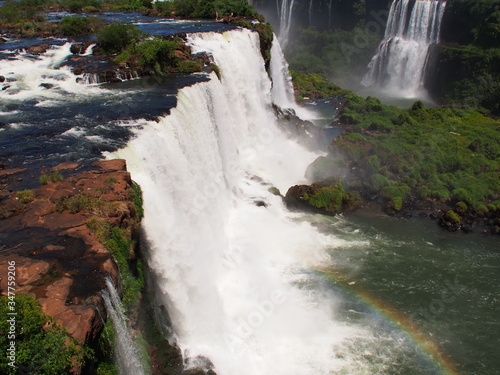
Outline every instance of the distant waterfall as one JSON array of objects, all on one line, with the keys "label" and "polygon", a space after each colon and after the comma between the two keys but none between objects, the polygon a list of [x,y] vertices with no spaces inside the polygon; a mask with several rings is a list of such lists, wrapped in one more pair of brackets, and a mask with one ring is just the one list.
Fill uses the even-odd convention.
[{"label": "distant waterfall", "polygon": [[277,7],[279,18],[279,38],[282,46],[285,47],[289,40],[289,34],[292,21],[292,16],[294,1],[292,0],[276,0]]},{"label": "distant waterfall", "polygon": [[139,356],[128,327],[126,318],[122,308],[120,298],[111,280],[107,278],[106,283],[106,288],[102,293],[108,315],[112,322],[115,334],[115,341],[113,349],[115,353],[115,360],[117,363],[120,375],[139,375],[146,374],[140,361]]},{"label": "distant waterfall", "polygon": [[418,97],[423,95],[423,80],[428,50],[430,45],[438,42],[441,23],[445,8],[447,2],[438,0],[394,0],[391,6],[384,39],[379,46],[378,50],[368,66],[369,70],[362,82],[366,87],[375,86],[380,88],[391,94],[406,97]]}]

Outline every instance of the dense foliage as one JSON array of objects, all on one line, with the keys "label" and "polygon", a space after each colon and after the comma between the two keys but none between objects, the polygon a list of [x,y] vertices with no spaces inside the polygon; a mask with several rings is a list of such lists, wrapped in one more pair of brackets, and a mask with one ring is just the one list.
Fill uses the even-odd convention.
[{"label": "dense foliage", "polygon": [[128,47],[136,43],[144,34],[132,24],[117,23],[108,26],[99,31],[97,35],[98,43],[103,52],[108,53],[116,53],[121,52]]},{"label": "dense foliage", "polygon": [[173,5],[176,16],[191,18],[207,18],[212,19],[218,16],[219,18],[228,16],[237,17],[241,17],[260,18],[259,14],[254,10],[251,4],[244,0],[174,0]]},{"label": "dense foliage", "polygon": [[[349,131],[333,143],[329,156],[318,158],[308,169],[309,176],[315,180],[342,179],[349,189],[358,190],[369,196],[375,195],[389,203],[387,207],[394,212],[400,211],[407,205],[417,200],[424,204],[454,204],[460,201],[468,207],[481,212],[496,211],[500,209],[500,121],[486,117],[475,111],[449,108],[439,108],[425,109],[422,102],[417,102],[408,110],[382,105],[378,99],[370,97],[364,99],[350,92],[343,92],[347,102],[339,122]],[[317,79],[317,75],[308,81],[302,76],[300,82],[306,81],[309,85]],[[339,91],[334,86],[330,96],[339,95]]]},{"label": "dense foliage", "polygon": [[448,2],[443,20],[441,31],[441,43],[433,48],[430,55],[430,62],[434,68],[430,70],[426,82],[426,86],[439,102],[456,104],[469,108],[477,108],[484,111],[490,111],[496,115],[500,115],[500,5],[499,1],[454,0]]},{"label": "dense foliage", "polygon": [[90,354],[89,350],[83,348],[61,328],[55,324],[53,319],[41,312],[40,304],[33,297],[23,294],[16,294],[15,301],[16,323],[15,328],[16,365],[14,369],[8,365],[6,354],[11,341],[6,334],[11,331],[8,319],[12,316],[6,315],[11,311],[8,297],[0,296],[0,346],[2,353],[0,361],[0,373],[5,374],[15,374],[22,373],[52,375],[68,374],[75,365],[80,365]]},{"label": "dense foliage", "polygon": [[96,17],[65,17],[60,21],[59,26],[61,34],[65,36],[78,36],[93,33],[101,29],[104,25],[103,21]]}]

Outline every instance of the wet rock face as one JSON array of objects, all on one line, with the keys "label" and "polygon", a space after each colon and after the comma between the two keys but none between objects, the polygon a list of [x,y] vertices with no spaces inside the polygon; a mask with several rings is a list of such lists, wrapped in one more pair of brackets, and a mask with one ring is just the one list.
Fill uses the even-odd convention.
[{"label": "wet rock face", "polygon": [[75,172],[79,165],[74,163],[63,163],[51,170],[67,176],[61,181],[52,182],[33,190],[25,191],[12,191],[15,182],[23,169],[1,169],[0,205],[0,294],[7,295],[7,278],[5,273],[10,263],[15,262],[16,272],[16,293],[24,292],[34,296],[41,302],[43,312],[54,317],[57,323],[66,329],[75,339],[88,343],[96,339],[102,328],[102,320],[98,313],[104,309],[100,293],[107,277],[111,277],[117,286],[119,278],[118,268],[112,256],[89,226],[89,220],[99,220],[124,229],[131,236],[138,232],[135,227],[139,222],[132,201],[130,174],[126,170],[125,161],[102,161],[94,164],[94,170]]}]

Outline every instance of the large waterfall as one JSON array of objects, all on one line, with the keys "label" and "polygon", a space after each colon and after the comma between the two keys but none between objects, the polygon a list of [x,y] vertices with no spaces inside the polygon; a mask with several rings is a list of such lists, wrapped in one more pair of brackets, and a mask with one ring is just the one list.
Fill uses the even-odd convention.
[{"label": "large waterfall", "polygon": [[362,82],[365,86],[375,86],[385,91],[392,96],[399,96],[412,98],[424,96],[423,81],[428,50],[430,45],[438,42],[442,17],[444,13],[446,2],[441,0],[394,0],[391,7],[384,38],[368,67],[369,70]]},{"label": "large waterfall", "polygon": [[190,34],[188,38],[194,52],[205,51],[212,55],[222,74],[220,82],[213,72],[208,82],[198,83],[179,92],[177,105],[170,115],[144,125],[126,147],[114,155],[127,159],[129,170],[143,189],[145,214],[143,224],[150,250],[149,264],[155,277],[162,304],[167,305],[177,341],[187,359],[187,367],[201,365],[200,356],[210,358],[218,375],[307,374],[326,374],[341,367],[345,360],[337,357],[334,349],[355,331],[332,319],[335,313],[334,298],[320,288],[309,288],[311,275],[309,267],[318,266],[329,260],[323,249],[339,246],[339,240],[321,234],[284,208],[281,198],[267,191],[273,185],[285,192],[290,185],[301,182],[307,165],[317,156],[306,151],[279,131],[272,109],[271,84],[260,53],[257,34],[246,30],[236,30],[223,33]]}]

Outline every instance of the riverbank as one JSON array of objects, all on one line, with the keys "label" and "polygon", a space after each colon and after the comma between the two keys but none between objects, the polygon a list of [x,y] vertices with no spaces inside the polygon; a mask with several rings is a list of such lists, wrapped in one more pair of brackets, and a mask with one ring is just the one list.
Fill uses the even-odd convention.
[{"label": "riverbank", "polygon": [[[416,215],[436,218],[444,228],[454,231],[461,230],[466,232],[477,231],[495,234],[500,233],[499,164],[500,149],[497,119],[485,116],[476,111],[447,107],[426,109],[421,101],[415,102],[411,108],[404,110],[382,104],[377,98],[369,97],[365,99],[353,93],[326,82],[317,75],[293,73],[296,95],[319,98],[334,97],[334,103],[345,102],[338,117],[331,125],[345,130],[342,135],[332,140],[327,155],[320,157],[308,167],[306,175],[317,186],[311,191],[291,191],[288,196],[331,214],[351,209],[353,202],[370,201],[378,202],[387,214],[402,217]],[[339,188],[339,182],[341,187],[339,194],[333,194],[332,188]],[[332,199],[337,201],[332,207]]]}]

